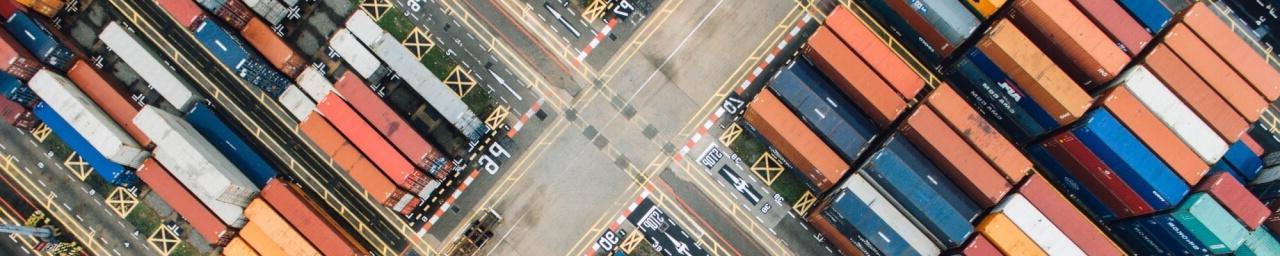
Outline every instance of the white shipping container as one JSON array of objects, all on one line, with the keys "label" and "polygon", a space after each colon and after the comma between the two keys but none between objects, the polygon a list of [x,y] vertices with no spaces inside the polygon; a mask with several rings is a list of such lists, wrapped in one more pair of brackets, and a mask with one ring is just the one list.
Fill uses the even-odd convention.
[{"label": "white shipping container", "polygon": [[479,138],[485,127],[481,121],[469,108],[461,98],[450,89],[428,69],[418,61],[410,51],[396,40],[384,40],[393,38],[387,34],[381,40],[372,46],[375,54],[382,58],[393,71],[444,117],[456,128],[470,139],[475,140]]},{"label": "white shipping container", "polygon": [[278,97],[278,101],[300,122],[305,121],[311,111],[315,109],[316,105],[315,102],[308,98],[304,92],[296,87],[290,86]]},{"label": "white shipping container", "polygon": [[1008,195],[1003,202],[995,207],[992,212],[1002,212],[1022,231],[1044,251],[1054,255],[1085,256],[1084,252],[1057,227],[1052,223],[1024,197],[1018,193]]},{"label": "white shipping container", "polygon": [[347,29],[361,41],[367,45],[373,46],[372,45],[383,38],[385,33],[387,37],[391,37],[364,10],[356,10],[348,19],[345,24]]},{"label": "white shipping container", "polygon": [[258,188],[231,162],[203,137],[188,123],[180,117],[151,106],[145,106],[132,121],[147,135],[156,142],[155,158],[169,170],[172,175],[176,178],[226,223],[239,223],[243,218],[242,211],[259,192]]},{"label": "white shipping container", "polygon": [[136,168],[148,157],[148,153],[135,141],[112,119],[68,79],[47,69],[40,69],[29,81],[29,87],[38,95],[60,116],[64,119],[96,149],[111,161],[123,165]]},{"label": "white shipping container", "polygon": [[373,77],[382,63],[367,49],[346,29],[339,29],[329,41],[331,49],[335,51],[359,74],[366,79]]},{"label": "white shipping container", "polygon": [[179,79],[175,72],[161,62],[159,57],[143,45],[139,39],[113,21],[109,23],[98,37],[133,69],[141,73],[145,70],[145,75],[140,75],[144,80],[172,105],[180,111],[187,111],[198,99],[193,87]]},{"label": "white shipping container", "polygon": [[270,25],[276,25],[280,23],[287,14],[288,11],[286,7],[276,0],[244,0],[244,4],[246,5],[256,13],[263,17]]},{"label": "white shipping container", "polygon": [[1216,163],[1226,151],[1229,146],[1214,131],[1147,69],[1141,65],[1136,65],[1122,75],[1120,80],[1132,94],[1167,126],[1207,164],[1212,165]]},{"label": "white shipping container", "polygon": [[[891,229],[904,239],[907,244],[922,255],[939,255],[942,249],[932,242],[932,240],[927,236],[869,183],[865,178],[860,175],[852,175],[843,185],[860,200],[868,205],[873,212],[887,223]],[[888,236],[880,235],[873,237],[867,237],[867,239],[884,239]]]},{"label": "white shipping container", "polygon": [[283,0],[283,2],[286,6],[291,7],[295,6],[297,4],[298,0]]},{"label": "white shipping container", "polygon": [[299,75],[297,79],[299,87],[311,98],[313,102],[323,99],[329,92],[333,91],[334,86],[318,69],[312,68],[305,68]]}]

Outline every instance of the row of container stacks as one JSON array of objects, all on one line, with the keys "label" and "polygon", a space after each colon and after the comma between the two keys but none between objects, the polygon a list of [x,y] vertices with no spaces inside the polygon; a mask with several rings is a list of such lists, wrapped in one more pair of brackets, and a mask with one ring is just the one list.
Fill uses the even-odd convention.
[{"label": "row of container stacks", "polygon": [[[837,6],[808,38],[800,57],[781,67],[749,105],[743,116],[750,130],[764,139],[814,192],[826,195],[806,218],[836,248],[848,255],[926,255],[942,253],[1026,255],[1059,254],[1086,255],[1147,254],[1263,254],[1280,252],[1280,243],[1263,223],[1280,194],[1280,168],[1263,169],[1262,146],[1245,132],[1279,96],[1280,74],[1247,33],[1233,30],[1233,15],[1206,3],[1150,1],[964,1],[973,13],[929,10],[955,10],[949,1],[869,1],[857,6]],[[929,51],[896,52],[884,43],[897,40]],[[925,73],[908,68],[917,57],[932,65]],[[923,83],[937,71],[948,81],[937,85]]]}]

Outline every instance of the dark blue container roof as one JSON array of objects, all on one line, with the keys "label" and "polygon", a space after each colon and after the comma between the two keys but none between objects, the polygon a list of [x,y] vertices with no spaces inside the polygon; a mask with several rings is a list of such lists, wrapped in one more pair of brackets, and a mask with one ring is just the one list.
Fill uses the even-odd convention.
[{"label": "dark blue container roof", "polygon": [[204,136],[235,165],[256,185],[261,188],[278,173],[252,148],[204,103],[197,103],[188,113],[185,118],[198,132]]},{"label": "dark blue container roof", "polygon": [[1096,109],[1076,127],[1072,129],[1072,133],[1148,203],[1155,209],[1160,210],[1175,207],[1189,191],[1188,185],[1159,159],[1106,109]]},{"label": "dark blue container roof", "polygon": [[71,149],[78,153],[80,157],[94,169],[95,173],[111,184],[115,185],[126,186],[136,184],[137,178],[132,172],[124,167],[109,160],[95,148],[78,132],[66,121],[51,108],[47,104],[41,103],[34,108],[33,112],[35,116],[43,121],[50,129],[59,138]]},{"label": "dark blue container roof", "polygon": [[770,86],[780,99],[807,122],[811,128],[839,153],[847,161],[854,161],[869,139],[876,134],[877,129],[864,114],[851,103],[820,74],[813,66],[803,59],[799,59],[788,68],[781,70]]},{"label": "dark blue container roof", "polygon": [[899,135],[887,142],[886,147],[871,158],[862,169],[893,198],[897,201],[902,208],[924,226],[944,248],[954,248],[962,245],[974,230],[969,221],[979,213],[977,206],[967,198],[945,177]]}]

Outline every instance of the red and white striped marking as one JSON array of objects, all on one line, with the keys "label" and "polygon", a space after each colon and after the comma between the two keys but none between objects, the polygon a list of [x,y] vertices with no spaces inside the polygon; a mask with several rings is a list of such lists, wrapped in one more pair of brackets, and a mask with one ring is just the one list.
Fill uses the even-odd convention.
[{"label": "red and white striped marking", "polygon": [[577,57],[578,63],[583,62],[593,49],[601,43],[604,37],[608,35],[617,24],[618,23],[616,18],[611,18],[608,23],[601,31],[597,33],[595,37],[589,44],[589,45],[582,49]]},{"label": "red and white striped marking", "polygon": [[[810,14],[806,13],[791,29],[777,45],[771,50],[767,56],[758,63],[751,73],[750,72],[740,85],[735,91],[740,95],[763,73],[765,68],[774,61],[778,59],[777,56],[795,37],[814,17]],[[698,130],[672,158],[676,161],[681,161],[706,134],[713,125],[723,116],[725,112],[724,108],[717,108],[716,112],[709,116]]]},{"label": "red and white striped marking", "polygon": [[[630,215],[639,205],[642,202],[649,197],[651,193],[649,189],[645,188],[640,195],[636,197],[628,207],[621,213],[618,216],[610,225],[608,232],[616,232],[626,220],[626,217]],[[584,256],[594,256],[599,250],[601,246],[597,243],[593,243],[590,249],[584,252]]]},{"label": "red and white striped marking", "polygon": [[539,110],[543,103],[545,98],[541,98],[535,102],[521,117],[520,119],[506,135],[510,138],[514,138],[527,122],[531,116]]},{"label": "red and white striped marking", "polygon": [[450,208],[457,198],[459,198],[466,189],[476,178],[480,172],[476,169],[472,169],[470,174],[465,179],[458,187],[430,218],[426,224],[417,232],[418,236],[423,237],[445,212]]}]

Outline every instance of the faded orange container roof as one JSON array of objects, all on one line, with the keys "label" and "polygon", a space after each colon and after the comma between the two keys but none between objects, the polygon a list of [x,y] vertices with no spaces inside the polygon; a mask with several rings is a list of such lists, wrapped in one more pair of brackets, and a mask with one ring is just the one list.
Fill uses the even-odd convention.
[{"label": "faded orange container roof", "polygon": [[1165,35],[1163,43],[1178,56],[1212,88],[1221,96],[1242,116],[1248,121],[1252,122],[1258,119],[1262,111],[1266,109],[1268,102],[1242,78],[1232,71],[1228,64],[1216,54],[1185,26],[1181,24],[1173,24],[1169,32]]},{"label": "faded orange container roof", "polygon": [[259,255],[254,249],[247,244],[244,240],[239,237],[236,237],[230,241],[227,246],[223,247],[222,255],[229,256],[255,256]]},{"label": "faded orange container roof", "polygon": [[241,35],[269,61],[279,70],[287,76],[291,77],[295,77],[301,72],[301,68],[305,67],[305,62],[293,48],[279,37],[270,27],[259,18],[253,17],[248,22],[245,27],[241,30]]},{"label": "faded orange container roof", "polygon": [[1075,82],[1087,88],[1104,85],[1120,72],[1130,59],[1117,45],[1080,10],[1068,1],[1017,1],[1013,7],[1014,13],[1009,16],[1028,36],[1073,78]]},{"label": "faded orange container roof", "polygon": [[253,221],[249,221],[240,231],[239,234],[240,238],[248,244],[261,255],[287,255],[283,249],[273,241],[271,236],[269,235]]},{"label": "faded orange container roof", "polygon": [[1047,255],[1044,251],[1010,220],[1003,212],[988,214],[977,226],[977,231],[984,236],[1005,255],[1035,256],[1040,255]]},{"label": "faded orange container roof", "polygon": [[158,4],[170,14],[184,28],[190,28],[196,21],[200,17],[204,14],[203,10],[197,5],[195,1],[181,0],[159,0]]},{"label": "faded orange container roof", "polygon": [[1196,4],[1188,8],[1183,17],[1183,22],[1210,46],[1259,92],[1266,97],[1269,101],[1273,101],[1280,97],[1280,72],[1271,67],[1262,56],[1257,53],[1244,39],[1240,37],[1203,3],[1197,2]]},{"label": "faded orange container roof", "polygon": [[984,158],[1001,172],[1010,184],[1019,183],[1032,169],[1032,163],[1007,139],[958,94],[946,84],[942,84],[933,91],[925,102],[930,107],[972,146],[983,154]]},{"label": "faded orange container roof", "polygon": [[990,58],[1031,96],[1041,106],[1061,124],[1066,125],[1082,116],[1090,106],[1091,98],[1021,32],[1009,20],[1001,20],[996,23],[979,43],[977,47]]},{"label": "faded orange container roof", "polygon": [[343,99],[334,92],[330,92],[324,99],[318,102],[316,111],[321,113],[339,131],[375,165],[389,178],[398,185],[412,192],[418,192],[426,182],[418,182],[426,177],[384,138]]},{"label": "faded orange container roof", "polygon": [[137,114],[140,108],[131,101],[127,95],[118,90],[114,80],[108,80],[100,71],[81,60],[76,60],[75,64],[66,72],[68,78],[79,88],[131,136],[141,145],[145,147],[151,143],[150,139],[138,129],[132,120]]},{"label": "faded orange container roof", "polygon": [[336,166],[344,170],[364,189],[376,199],[386,205],[394,204],[400,195],[405,193],[397,187],[377,169],[327,121],[316,112],[312,112],[308,119],[299,125],[299,129],[309,138],[325,153],[330,156]]},{"label": "faded orange container roof", "polygon": [[[260,198],[255,198],[246,208],[244,212],[245,216],[251,221],[256,223],[267,235],[289,255],[319,255],[319,252],[291,225],[275,210]],[[291,211],[304,210],[302,209],[285,209]]]},{"label": "faded orange container roof", "polygon": [[1246,131],[1248,125],[1247,121],[1242,117],[1223,99],[1211,88],[1205,83],[1165,45],[1161,43],[1154,46],[1144,61],[1149,70],[1218,133],[1226,141],[1234,141]]},{"label": "faded orange container roof", "polygon": [[1126,87],[1116,87],[1103,97],[1103,106],[1108,110],[1149,148],[1180,176],[1188,184],[1198,184],[1210,167],[1197,155],[1144,105],[1136,99]]},{"label": "faded orange container roof", "polygon": [[860,56],[886,81],[905,99],[912,100],[924,86],[924,80],[908,66],[904,59],[896,54],[886,45],[861,21],[846,8],[837,6],[832,12],[826,21],[826,26],[856,53]]},{"label": "faded orange container roof", "polygon": [[889,125],[906,107],[906,102],[861,59],[857,56],[827,28],[821,27],[809,40],[806,54],[818,68],[832,80],[837,87],[866,113],[882,127]]},{"label": "faded orange container roof", "polygon": [[946,175],[977,204],[983,208],[995,206],[1013,186],[1008,182],[970,146],[958,135],[951,129],[947,129],[948,125],[929,108],[917,108],[916,112],[911,115],[899,129],[902,133]]},{"label": "faded orange container roof", "polygon": [[831,187],[851,168],[771,92],[763,89],[749,105],[744,115],[747,121],[763,136],[783,154],[785,158],[795,164],[797,169],[810,179],[814,185],[825,191]]},{"label": "faded orange container roof", "polygon": [[160,196],[171,208],[185,219],[198,234],[211,244],[217,244],[225,235],[229,235],[228,226],[221,221],[215,214],[202,203],[161,165],[153,158],[147,158],[136,172],[139,178],[151,188],[152,192]]},{"label": "faded orange container roof", "polygon": [[295,187],[277,179],[272,179],[261,189],[260,196],[275,209],[289,209],[277,212],[286,220],[304,237],[322,253],[329,256],[344,255],[364,255],[369,254],[351,236],[344,231],[313,201]]}]

